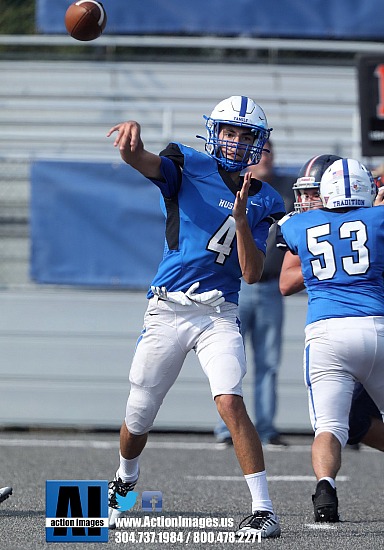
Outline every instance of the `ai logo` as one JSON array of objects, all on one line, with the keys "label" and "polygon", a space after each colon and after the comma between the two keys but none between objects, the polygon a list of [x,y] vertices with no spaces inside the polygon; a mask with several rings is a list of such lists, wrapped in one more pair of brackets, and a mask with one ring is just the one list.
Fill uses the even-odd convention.
[{"label": "ai logo", "polygon": [[76,480],[70,481],[46,480],[46,542],[108,542],[108,481],[92,480]]}]

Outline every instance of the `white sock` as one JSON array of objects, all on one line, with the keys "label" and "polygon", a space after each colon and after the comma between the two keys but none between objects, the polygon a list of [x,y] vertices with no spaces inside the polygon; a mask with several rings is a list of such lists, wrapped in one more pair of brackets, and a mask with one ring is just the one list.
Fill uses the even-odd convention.
[{"label": "white sock", "polygon": [[139,475],[139,456],[135,458],[131,459],[126,459],[120,454],[120,463],[119,468],[117,472],[118,477],[122,478],[122,481],[126,483],[133,482],[137,480]]},{"label": "white sock", "polygon": [[329,482],[332,487],[332,488],[336,489],[335,480],[333,478],[329,477],[323,477],[318,480],[318,482],[319,482],[323,480],[325,480]]},{"label": "white sock", "polygon": [[266,474],[265,469],[264,471],[246,475],[244,476],[250,490],[252,498],[252,513],[259,511],[266,511],[273,512],[273,506],[269,496]]}]

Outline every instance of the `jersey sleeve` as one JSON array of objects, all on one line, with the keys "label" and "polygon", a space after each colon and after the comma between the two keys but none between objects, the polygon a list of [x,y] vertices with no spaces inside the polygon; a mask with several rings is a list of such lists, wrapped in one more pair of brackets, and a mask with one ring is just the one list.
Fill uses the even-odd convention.
[{"label": "jersey sleeve", "polygon": [[[271,226],[285,215],[285,207],[284,202],[280,194],[269,184],[258,180],[252,179],[251,186],[251,193],[248,203],[249,208],[256,208],[256,215],[259,219],[256,226],[252,231],[254,240],[257,247],[266,254],[268,234]],[[255,190],[255,184],[257,185],[255,194],[251,194]]]},{"label": "jersey sleeve", "polygon": [[161,162],[160,169],[162,176],[162,180],[151,179],[152,182],[158,187],[165,198],[170,198],[176,196],[179,192],[182,179],[182,168],[184,164],[184,156],[177,145],[178,144],[170,143],[160,154]]},{"label": "jersey sleeve", "polygon": [[[287,214],[278,222],[276,230],[276,241],[275,243],[277,248],[278,248],[285,252],[285,251],[290,250],[290,249],[287,243],[283,234],[282,228],[282,224],[283,224],[294,215],[298,213],[298,212],[293,211]],[[296,253],[292,251],[291,249],[291,252]]]},{"label": "jersey sleeve", "polygon": [[293,218],[298,212],[293,211],[284,216],[278,223],[276,238],[276,246],[286,251],[288,250],[296,255],[297,253],[297,247],[294,240],[295,232],[295,223],[292,224]]},{"label": "jersey sleeve", "polygon": [[261,197],[263,195],[266,206],[268,212],[266,216],[265,215],[265,220],[271,225],[284,217],[286,213],[284,201],[281,195],[269,184],[265,182],[262,182]]},{"label": "jersey sleeve", "polygon": [[269,234],[270,224],[268,220],[264,219],[257,225],[257,230],[253,235],[255,243],[258,249],[262,251],[265,255],[266,254],[267,244],[267,239]]}]

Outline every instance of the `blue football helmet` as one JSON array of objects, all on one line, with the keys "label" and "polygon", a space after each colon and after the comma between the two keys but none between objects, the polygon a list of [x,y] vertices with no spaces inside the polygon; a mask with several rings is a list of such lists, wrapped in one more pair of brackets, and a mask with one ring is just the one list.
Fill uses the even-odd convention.
[{"label": "blue football helmet", "polygon": [[[207,135],[205,147],[206,152],[212,157],[217,160],[224,169],[230,172],[238,172],[251,165],[257,164],[260,160],[263,148],[270,135],[272,128],[268,128],[266,116],[260,106],[255,103],[252,99],[244,96],[232,96],[220,102],[213,110],[210,117],[203,115],[206,121]],[[252,145],[221,139],[219,137],[222,124],[234,126],[250,128],[255,137]]]}]

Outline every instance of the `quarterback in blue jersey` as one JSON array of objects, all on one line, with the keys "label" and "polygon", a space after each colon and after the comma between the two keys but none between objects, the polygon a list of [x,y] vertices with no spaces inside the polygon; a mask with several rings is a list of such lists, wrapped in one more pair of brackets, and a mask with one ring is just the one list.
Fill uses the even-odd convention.
[{"label": "quarterback in blue jersey", "polygon": [[108,136],[116,132],[114,145],[119,148],[122,159],[158,186],[161,193],[161,206],[166,219],[164,256],[148,292],[149,301],[142,333],[138,341],[129,376],[131,387],[127,402],[125,419],[120,432],[120,466],[109,488],[109,524],[112,529],[121,513],[118,504],[119,498],[134,488],[139,476],[139,459],[163,399],[176,380],[188,352],[194,350],[209,381],[212,395],[220,414],[230,430],[236,454],[252,497],[251,514],[242,521],[237,532],[241,536],[246,533],[267,538],[280,536],[280,527],[269,496],[262,449],[258,435],[247,413],[242,396],[242,380],[246,370],[244,349],[237,313],[238,294],[241,276],[249,283],[256,283],[261,278],[270,224],[284,216],[284,203],[279,194],[268,184],[251,178],[250,172],[241,177],[243,169],[258,163],[270,132],[264,112],[253,100],[244,96],[233,96],[220,102],[206,119],[205,153],[178,143],[171,143],[158,156],[146,150],[142,141],[140,125],[134,121],[123,122],[110,129]]},{"label": "quarterback in blue jersey", "polygon": [[[335,479],[341,465],[341,451],[348,439],[348,419],[356,380],[363,385],[383,416],[384,412],[384,243],[384,216],[381,208],[371,208],[376,194],[376,188],[371,174],[355,159],[338,159],[325,170],[320,183],[320,194],[324,208],[309,211],[297,216],[288,216],[280,222],[283,237],[290,251],[299,256],[304,282],[308,292],[308,309],[304,358],[305,378],[308,390],[311,421],[315,432],[315,438],[312,448],[312,465],[318,481],[313,499],[315,521],[339,522]],[[374,204],[383,205],[384,195],[381,191]]]}]

